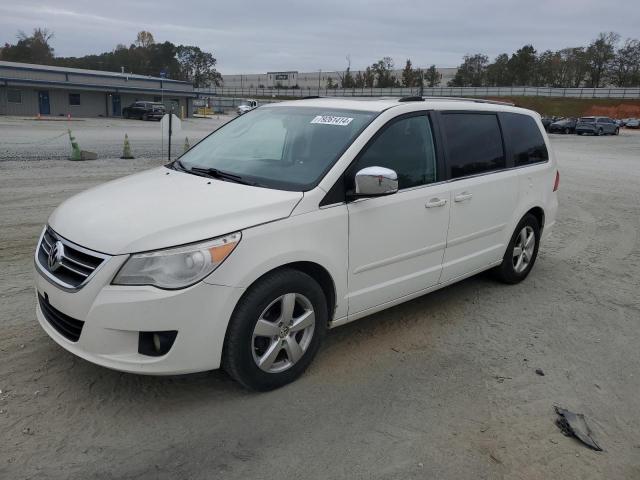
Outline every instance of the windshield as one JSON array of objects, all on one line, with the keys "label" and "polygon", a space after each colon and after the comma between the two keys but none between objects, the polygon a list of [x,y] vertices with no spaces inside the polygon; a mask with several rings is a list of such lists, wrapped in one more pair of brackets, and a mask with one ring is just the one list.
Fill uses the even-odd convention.
[{"label": "windshield", "polygon": [[180,158],[180,163],[187,169],[194,167],[218,170],[267,187],[286,190],[305,191],[313,188],[363,129],[372,121],[377,113],[369,112],[309,107],[261,107],[241,116],[221,127],[192,148]]}]

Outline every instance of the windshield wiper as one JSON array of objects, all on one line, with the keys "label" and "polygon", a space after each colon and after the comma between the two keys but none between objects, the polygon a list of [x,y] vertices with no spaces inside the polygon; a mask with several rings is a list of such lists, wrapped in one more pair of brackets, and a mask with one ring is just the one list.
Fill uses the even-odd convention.
[{"label": "windshield wiper", "polygon": [[174,170],[188,172],[189,170],[184,166],[180,160],[175,160],[165,165],[166,168],[172,169]]},{"label": "windshield wiper", "polygon": [[[259,186],[259,184],[245,180],[241,176],[233,174],[214,168],[191,167],[190,169],[185,169],[185,171],[204,176],[217,179],[225,180],[241,184],[255,186]],[[185,167],[180,164],[183,169]]]}]

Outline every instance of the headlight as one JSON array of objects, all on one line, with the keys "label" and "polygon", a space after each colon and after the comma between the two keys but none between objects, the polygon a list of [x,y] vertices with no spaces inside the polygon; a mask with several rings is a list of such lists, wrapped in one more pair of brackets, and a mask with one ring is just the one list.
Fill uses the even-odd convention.
[{"label": "headlight", "polygon": [[169,249],[132,255],[125,263],[117,274],[113,281],[114,285],[150,285],[165,289],[179,289],[195,284],[211,273],[225,260],[238,244],[241,238],[241,233],[237,232],[228,235],[203,242]]}]

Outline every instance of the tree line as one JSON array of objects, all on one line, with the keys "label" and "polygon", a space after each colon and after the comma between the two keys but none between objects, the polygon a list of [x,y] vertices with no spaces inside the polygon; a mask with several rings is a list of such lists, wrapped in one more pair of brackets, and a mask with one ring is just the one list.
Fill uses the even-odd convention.
[{"label": "tree line", "polygon": [[466,55],[455,76],[447,85],[457,87],[480,86],[539,86],[563,88],[579,87],[583,86],[597,88],[611,85],[618,87],[634,87],[640,85],[640,41],[636,39],[627,39],[624,43],[616,32],[601,33],[587,47],[570,47],[555,51],[549,50],[540,53],[531,45],[525,45],[510,55],[503,53],[490,62],[488,56],[481,53]]},{"label": "tree line", "polygon": [[51,43],[54,33],[42,28],[35,28],[31,36],[19,31],[16,44],[6,43],[0,50],[0,60],[105,71],[124,71],[130,73],[153,76],[165,76],[172,79],[189,81],[196,87],[204,87],[210,85],[220,85],[222,79],[220,74],[215,68],[217,61],[213,54],[202,50],[198,46],[176,45],[167,41],[157,44],[151,32],[143,31],[138,33],[135,41],[129,45],[118,44],[112,51],[78,57],[57,57]]},{"label": "tree line", "polygon": [[[446,84],[455,87],[514,86],[541,86],[561,88],[582,87],[602,87],[606,86],[629,87],[640,86],[640,40],[628,39],[623,42],[617,32],[600,33],[588,46],[564,48],[556,51],[548,50],[538,53],[532,45],[525,45],[510,55],[506,53],[499,54],[491,63],[487,55],[480,53],[465,55],[462,64],[458,66],[456,76]],[[328,78],[326,88],[339,88],[438,87],[443,77],[434,64],[425,70],[414,68],[411,60],[407,59],[404,67],[398,75],[395,69],[393,59],[386,56],[354,75],[350,67],[350,59],[347,55],[348,67],[337,79]]]},{"label": "tree line", "polygon": [[442,76],[434,64],[427,69],[423,70],[414,68],[410,59],[407,59],[400,79],[395,74],[395,65],[393,59],[387,56],[366,67],[364,71],[356,71],[355,76],[351,70],[350,57],[347,56],[348,65],[345,71],[337,74],[339,78],[334,80],[331,76],[327,78],[326,88],[330,89],[345,88],[378,88],[401,87],[419,87],[423,86],[434,87],[438,86],[441,82]]}]

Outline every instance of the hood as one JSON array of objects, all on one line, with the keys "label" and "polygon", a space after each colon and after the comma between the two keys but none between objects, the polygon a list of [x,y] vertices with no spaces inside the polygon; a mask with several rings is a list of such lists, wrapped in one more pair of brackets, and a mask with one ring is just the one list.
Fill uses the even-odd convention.
[{"label": "hood", "polygon": [[77,244],[96,251],[112,255],[154,250],[204,240],[289,216],[302,197],[302,193],[255,187],[201,177],[162,167],[122,178],[90,189],[63,202],[50,216],[49,225],[60,235]]}]

